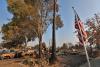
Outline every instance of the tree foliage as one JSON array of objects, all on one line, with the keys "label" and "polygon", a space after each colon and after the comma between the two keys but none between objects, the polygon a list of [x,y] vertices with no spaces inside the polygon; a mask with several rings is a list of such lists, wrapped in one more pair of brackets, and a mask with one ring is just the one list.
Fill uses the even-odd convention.
[{"label": "tree foliage", "polygon": [[87,34],[88,32],[88,39],[89,37],[88,42],[91,44],[96,43],[94,44],[100,45],[100,15],[99,14],[95,14],[95,16],[93,17],[88,19],[86,23],[86,24],[88,27]]},{"label": "tree foliage", "polygon": [[[2,38],[6,41],[11,41],[15,42],[22,43],[26,41],[26,37],[28,42],[29,41],[32,39],[34,40],[37,36],[40,40],[41,39],[43,35],[46,31],[49,25],[53,23],[52,22],[53,16],[52,17],[53,11],[53,0],[7,0],[8,6],[8,10],[13,16],[14,17],[10,20],[8,24],[4,24],[2,27],[3,38],[2,36]],[[58,13],[59,8],[58,7],[58,2],[56,5],[56,13],[57,11],[56,18],[56,29],[61,28],[63,25],[62,21],[59,14]]]}]

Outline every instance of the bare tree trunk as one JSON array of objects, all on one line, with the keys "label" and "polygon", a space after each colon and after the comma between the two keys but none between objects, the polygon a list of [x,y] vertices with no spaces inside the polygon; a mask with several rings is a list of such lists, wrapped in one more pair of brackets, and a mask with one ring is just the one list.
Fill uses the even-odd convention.
[{"label": "bare tree trunk", "polygon": [[25,35],[25,49],[27,46],[27,37]]},{"label": "bare tree trunk", "polygon": [[41,50],[42,46],[42,35],[40,35],[39,38],[39,58],[41,58],[42,54],[42,50],[41,52],[42,48]]},{"label": "bare tree trunk", "polygon": [[25,40],[25,49],[27,46],[27,42]]},{"label": "bare tree trunk", "polygon": [[53,19],[52,32],[52,51],[50,52],[52,52],[51,56],[50,63],[54,63],[56,59],[56,44],[55,31],[55,5],[56,1],[54,0],[54,8]]}]

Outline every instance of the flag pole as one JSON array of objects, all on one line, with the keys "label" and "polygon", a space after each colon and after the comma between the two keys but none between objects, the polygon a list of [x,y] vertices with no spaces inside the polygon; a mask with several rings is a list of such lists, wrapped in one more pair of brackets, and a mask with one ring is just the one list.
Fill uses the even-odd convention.
[{"label": "flag pole", "polygon": [[[82,39],[82,40],[84,48],[86,54],[86,58],[88,63],[88,66],[91,67],[91,65],[89,59],[88,53],[85,45],[87,43],[85,42],[84,41],[83,36]],[[75,9],[73,8],[75,7],[72,7],[74,11],[75,15],[77,15],[79,17]],[[82,33],[81,31],[80,34],[82,37]],[[80,28],[80,27],[79,26],[79,28]]]},{"label": "flag pole", "polygon": [[83,43],[83,44],[85,51],[88,64],[89,67],[91,67],[91,65],[89,59],[88,53],[84,42]]}]

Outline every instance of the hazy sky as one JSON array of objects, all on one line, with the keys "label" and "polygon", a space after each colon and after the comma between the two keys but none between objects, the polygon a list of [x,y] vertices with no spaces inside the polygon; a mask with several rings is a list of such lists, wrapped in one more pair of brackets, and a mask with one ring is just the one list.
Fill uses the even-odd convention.
[{"label": "hazy sky", "polygon": [[[59,0],[60,8],[60,14],[64,23],[64,27],[58,30],[57,29],[56,36],[57,39],[55,40],[57,41],[57,45],[60,45],[64,42],[75,42],[77,41],[75,37],[75,34],[72,32],[76,31],[74,29],[74,14],[72,8],[72,6],[74,6],[78,13],[82,21],[85,21],[88,17],[92,17],[95,13],[99,13],[100,11],[100,0]],[[7,10],[7,5],[6,0],[0,0],[0,28],[2,25],[3,24],[8,22],[8,18],[9,20],[12,16]],[[42,40],[47,42],[46,43],[50,42],[48,41],[51,40],[51,27],[49,27],[47,32],[44,34],[44,39]],[[1,38],[0,39],[1,42]],[[0,36],[1,37],[1,34]]]}]

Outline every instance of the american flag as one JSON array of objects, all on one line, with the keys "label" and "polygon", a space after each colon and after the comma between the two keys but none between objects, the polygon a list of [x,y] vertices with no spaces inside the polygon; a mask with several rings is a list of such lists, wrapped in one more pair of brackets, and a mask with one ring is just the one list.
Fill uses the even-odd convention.
[{"label": "american flag", "polygon": [[80,19],[77,13],[75,13],[75,30],[76,28],[78,33],[78,37],[80,44],[82,44],[86,41],[87,37],[86,31],[84,30],[83,23]]}]

